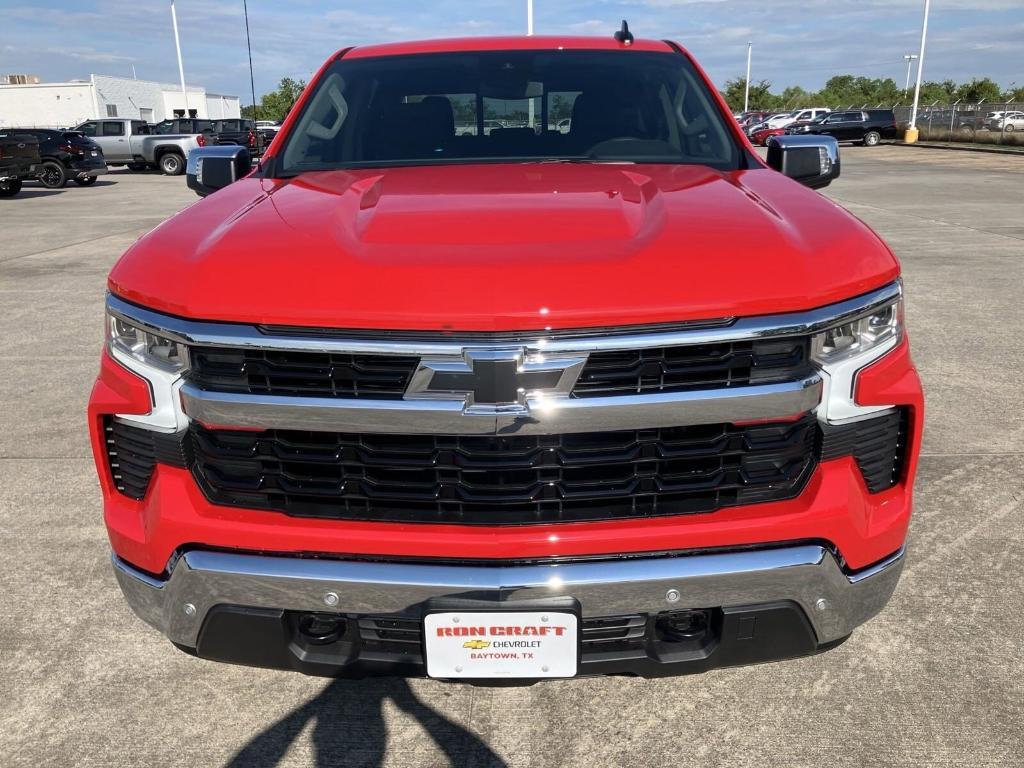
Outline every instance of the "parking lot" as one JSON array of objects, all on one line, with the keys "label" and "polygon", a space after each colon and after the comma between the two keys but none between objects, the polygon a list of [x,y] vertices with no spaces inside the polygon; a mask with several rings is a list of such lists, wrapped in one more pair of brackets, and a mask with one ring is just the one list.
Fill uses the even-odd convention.
[{"label": "parking lot", "polygon": [[17,198],[0,201],[0,503],[0,581],[0,766],[238,765],[539,766],[667,765],[746,766],[1021,766],[1024,762],[1024,374],[1024,157],[896,146],[843,148],[843,174],[826,193],[880,232],[903,261],[913,353],[926,385],[928,412],[907,568],[890,606],[839,648],[818,657],[663,680],[619,678],[547,682],[527,687],[474,687],[421,680],[333,681],[199,661],[178,651],[129,612],[111,574],[99,494],[86,434],[85,403],[98,364],[105,275],[120,253],[141,234],[195,200],[182,179],[115,170],[92,187],[51,191],[30,183]]}]

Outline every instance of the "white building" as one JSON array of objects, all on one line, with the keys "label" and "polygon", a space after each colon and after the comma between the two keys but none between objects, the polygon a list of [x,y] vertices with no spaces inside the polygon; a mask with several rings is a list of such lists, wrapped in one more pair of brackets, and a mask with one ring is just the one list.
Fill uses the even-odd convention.
[{"label": "white building", "polygon": [[168,118],[185,116],[214,119],[240,117],[240,97],[209,93],[201,86],[187,86],[187,106],[180,85],[93,74],[88,81],[76,81],[57,83],[0,84],[0,127],[70,127],[89,119],[108,117],[135,118],[155,123]]}]

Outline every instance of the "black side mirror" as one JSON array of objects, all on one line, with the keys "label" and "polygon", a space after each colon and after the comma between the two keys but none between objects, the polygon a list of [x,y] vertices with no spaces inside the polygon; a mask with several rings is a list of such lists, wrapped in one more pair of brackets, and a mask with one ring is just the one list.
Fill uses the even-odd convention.
[{"label": "black side mirror", "polygon": [[818,189],[826,186],[840,176],[840,163],[838,143],[836,139],[830,136],[816,135],[784,135],[770,138],[768,142],[767,164],[772,168],[797,181],[813,189]]},{"label": "black side mirror", "polygon": [[244,147],[231,145],[193,149],[188,156],[186,174],[187,186],[201,196],[205,196],[231,184],[251,172],[251,160],[248,150]]}]

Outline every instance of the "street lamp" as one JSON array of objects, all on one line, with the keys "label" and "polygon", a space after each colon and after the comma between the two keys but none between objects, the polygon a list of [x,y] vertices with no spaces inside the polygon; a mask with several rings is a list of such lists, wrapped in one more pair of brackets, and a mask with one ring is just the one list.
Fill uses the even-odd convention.
[{"label": "street lamp", "polygon": [[904,91],[905,98],[909,90],[912,62],[918,58],[918,54],[907,54],[902,57],[907,61],[907,66],[906,83]]},{"label": "street lamp", "polygon": [[748,41],[748,49],[747,62],[745,86],[744,112],[747,112],[749,108],[749,99],[750,83],[751,69],[752,47],[752,42]]},{"label": "street lamp", "polygon": [[171,0],[171,8],[172,22],[174,34],[181,87],[184,100],[184,112],[183,117],[189,118],[189,109],[187,92],[185,82],[178,29],[174,0]]},{"label": "street lamp", "polygon": [[908,132],[906,140],[913,142],[917,140],[918,134],[916,124],[923,70],[927,30],[930,8],[930,0],[925,0],[924,17],[922,31],[914,100]]}]

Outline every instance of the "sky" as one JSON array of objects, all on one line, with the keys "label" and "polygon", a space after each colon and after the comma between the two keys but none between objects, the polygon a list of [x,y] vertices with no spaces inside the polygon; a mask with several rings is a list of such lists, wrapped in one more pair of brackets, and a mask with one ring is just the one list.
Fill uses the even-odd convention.
[{"label": "sky", "polygon": [[[793,84],[815,91],[832,75],[848,73],[873,77],[892,77],[901,86],[907,74],[903,54],[918,52],[924,0],[633,0],[535,0],[535,33],[611,35],[624,17],[637,37],[670,38],[690,49],[720,87],[730,78],[744,75],[747,40],[754,42],[752,80],[768,79],[776,91]],[[367,43],[438,37],[525,33],[527,0],[375,0],[369,3],[314,0],[248,0],[257,96],[272,89],[283,76],[307,80],[327,56],[339,48]],[[30,73],[50,82],[89,78],[90,73],[132,76],[164,82],[178,82],[169,0],[0,0],[0,73]],[[932,0],[924,79],[961,81],[988,75],[1005,87],[1024,84],[1024,0]],[[243,103],[251,102],[242,0],[176,0],[187,81],[217,93],[243,96]]]}]

